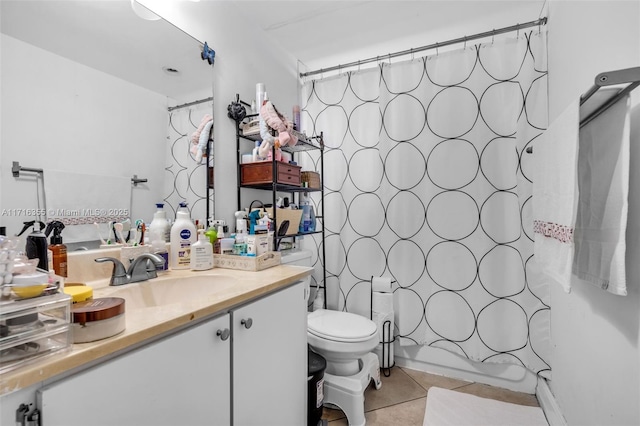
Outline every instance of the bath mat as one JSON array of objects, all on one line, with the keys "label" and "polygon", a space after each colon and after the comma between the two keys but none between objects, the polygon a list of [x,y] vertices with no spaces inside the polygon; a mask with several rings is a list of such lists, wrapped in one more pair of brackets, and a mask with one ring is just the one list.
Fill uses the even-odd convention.
[{"label": "bath mat", "polygon": [[524,406],[480,397],[450,390],[434,387],[428,390],[425,416],[423,426],[478,426],[482,425],[491,426],[548,426],[545,416],[541,408],[537,407]]}]

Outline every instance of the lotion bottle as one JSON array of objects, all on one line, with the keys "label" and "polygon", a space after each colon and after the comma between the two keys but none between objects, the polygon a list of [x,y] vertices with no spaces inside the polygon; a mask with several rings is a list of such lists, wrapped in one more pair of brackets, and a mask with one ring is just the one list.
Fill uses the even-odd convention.
[{"label": "lotion bottle", "polygon": [[156,203],[157,211],[153,214],[153,219],[150,224],[149,227],[150,234],[158,233],[161,238],[165,241],[170,241],[171,226],[168,220],[167,221],[166,213],[163,208],[164,204],[160,203]]},{"label": "lotion bottle", "polygon": [[190,263],[191,270],[198,271],[212,269],[213,267],[213,247],[205,233],[205,229],[198,230],[198,241],[192,245],[192,253]]},{"label": "lotion bottle", "polygon": [[176,219],[171,229],[170,244],[171,242],[170,265],[171,269],[189,269],[191,262],[191,252],[192,244],[196,242],[196,227],[190,217],[186,202],[181,202],[178,210],[176,214]]}]

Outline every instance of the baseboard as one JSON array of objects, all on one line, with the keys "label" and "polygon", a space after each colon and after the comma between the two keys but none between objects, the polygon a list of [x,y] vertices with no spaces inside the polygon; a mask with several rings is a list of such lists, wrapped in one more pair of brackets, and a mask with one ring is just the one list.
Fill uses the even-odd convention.
[{"label": "baseboard", "polygon": [[567,423],[562,414],[559,406],[549,387],[547,380],[541,377],[538,377],[538,382],[536,388],[536,396],[550,426],[567,426]]}]

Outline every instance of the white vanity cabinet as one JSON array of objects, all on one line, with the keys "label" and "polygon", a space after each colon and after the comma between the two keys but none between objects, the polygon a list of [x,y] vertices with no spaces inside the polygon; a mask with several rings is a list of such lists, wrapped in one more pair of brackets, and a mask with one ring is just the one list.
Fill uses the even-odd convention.
[{"label": "white vanity cabinet", "polygon": [[299,426],[307,424],[307,326],[306,287],[302,282],[272,295],[241,307],[231,312],[233,332],[233,424],[239,426]]},{"label": "white vanity cabinet", "polygon": [[302,281],[292,285],[152,342],[60,379],[51,379],[43,386],[35,386],[2,397],[2,411],[9,410],[13,416],[20,403],[31,403],[36,393],[43,426],[106,425],[176,425],[297,426],[307,424],[307,379],[306,298],[308,290]]},{"label": "white vanity cabinet", "polygon": [[230,425],[230,340],[224,330],[229,330],[230,314],[226,314],[120,356],[45,387],[38,392],[38,405],[42,412],[42,422],[43,426],[106,425]]}]

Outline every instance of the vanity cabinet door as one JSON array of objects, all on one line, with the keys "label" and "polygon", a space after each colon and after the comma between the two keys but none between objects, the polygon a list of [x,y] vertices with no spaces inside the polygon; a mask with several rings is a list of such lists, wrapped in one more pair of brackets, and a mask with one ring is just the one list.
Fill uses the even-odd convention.
[{"label": "vanity cabinet door", "polygon": [[229,315],[226,314],[147,345],[48,386],[39,391],[39,406],[42,410],[42,425],[47,426],[56,425],[67,426],[92,424],[113,425],[230,425],[230,360]]},{"label": "vanity cabinet door", "polygon": [[305,284],[299,283],[232,311],[233,365],[233,425],[245,426],[257,425],[262,426],[298,426],[306,424],[307,414],[307,324],[305,292]]}]

